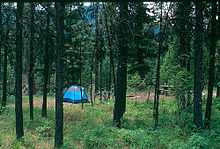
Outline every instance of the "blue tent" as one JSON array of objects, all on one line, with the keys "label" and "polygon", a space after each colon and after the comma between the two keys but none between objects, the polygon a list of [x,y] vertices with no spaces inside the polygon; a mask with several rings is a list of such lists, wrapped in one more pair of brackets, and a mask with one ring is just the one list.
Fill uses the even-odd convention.
[{"label": "blue tent", "polygon": [[63,95],[64,102],[77,103],[83,103],[81,102],[85,103],[88,102],[88,97],[86,93],[84,88],[80,86],[76,85],[74,85],[70,86],[64,93],[64,97]]}]

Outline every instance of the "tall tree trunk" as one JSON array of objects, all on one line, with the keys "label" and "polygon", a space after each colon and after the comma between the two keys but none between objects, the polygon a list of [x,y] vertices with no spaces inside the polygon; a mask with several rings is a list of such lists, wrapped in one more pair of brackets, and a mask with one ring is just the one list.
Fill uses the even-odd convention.
[{"label": "tall tree trunk", "polygon": [[183,1],[185,2],[180,2],[178,3],[177,14],[177,28],[178,42],[179,46],[177,54],[178,55],[178,59],[179,63],[182,68],[187,68],[185,69],[189,70],[188,66],[190,63],[190,43],[191,39],[190,34],[191,29],[190,25],[190,21],[191,5],[191,1]]},{"label": "tall tree trunk", "polygon": [[[217,28],[218,30],[217,35],[218,39],[217,39],[219,44],[220,40],[220,0],[218,0],[218,22],[217,26],[218,24]],[[219,73],[220,75],[220,63],[218,63],[217,68],[217,74],[216,72],[217,76],[216,79],[217,77],[217,82],[220,82]],[[217,92],[216,97],[219,98],[220,98],[220,85],[217,85]],[[220,59],[220,48],[219,46],[217,50],[218,56],[218,62]]]},{"label": "tall tree trunk", "polygon": [[217,92],[216,97],[219,98],[220,98],[220,87],[218,86],[217,88]]},{"label": "tall tree trunk", "polygon": [[[8,44],[9,36],[9,28],[6,33],[6,45],[4,47],[4,65],[3,69],[4,67],[3,74],[3,92],[2,103],[2,107],[5,107],[6,106],[7,98],[7,72],[8,60],[7,56],[8,58],[8,50],[9,42]],[[8,25],[8,20],[7,23]]]},{"label": "tall tree trunk", "polygon": [[158,52],[157,61],[156,76],[155,90],[154,103],[154,109],[153,113],[154,121],[154,128],[156,129],[158,126],[159,109],[159,102],[160,86],[160,59],[162,48],[162,16],[163,10],[162,12],[163,7],[163,3],[161,1],[160,8],[161,12],[160,21],[160,34],[159,45]]},{"label": "tall tree trunk", "polygon": [[16,99],[15,104],[16,122],[16,133],[17,139],[19,139],[24,136],[23,123],[23,118],[22,101],[22,50],[23,46],[22,37],[22,16],[23,8],[24,4],[22,2],[18,2],[17,5],[16,22],[16,62],[15,71],[16,81],[15,88],[16,90],[15,101]]},{"label": "tall tree trunk", "polygon": [[110,68],[109,73],[108,88],[107,87],[108,93],[108,97],[106,98],[110,99],[111,94],[112,82],[112,77],[113,75],[113,80],[115,83],[115,74],[114,65],[113,54],[112,39],[112,33],[110,31],[111,29],[108,24],[108,15],[109,14],[105,13],[105,24],[107,35],[108,42],[109,52],[109,57],[110,61],[109,70]]},{"label": "tall tree trunk", "polygon": [[92,107],[94,103],[93,102],[93,55],[92,53],[92,58],[91,62],[90,66],[91,64],[90,69],[90,98],[91,103]]},{"label": "tall tree trunk", "polygon": [[136,10],[135,23],[135,35],[134,39],[135,45],[135,49],[137,50],[136,55],[137,66],[138,66],[137,70],[140,77],[143,81],[145,79],[146,71],[145,60],[144,62],[145,56],[145,49],[143,47],[144,30],[145,12],[146,11],[143,5],[143,2],[137,2],[139,3],[135,3],[136,7],[135,12]]},{"label": "tall tree trunk", "polygon": [[121,127],[121,118],[122,118],[126,108],[126,98],[127,78],[127,63],[128,51],[129,45],[128,47],[129,39],[129,35],[128,30],[129,32],[128,25],[128,3],[129,2],[120,0],[119,3],[120,18],[119,27],[118,37],[119,43],[119,57],[117,73],[116,90],[116,95],[113,114],[113,119],[114,125],[118,126],[116,127]]},{"label": "tall tree trunk", "polygon": [[[46,17],[47,22],[46,26],[46,30],[45,45],[44,61],[44,78],[43,93],[43,97],[42,112],[42,117],[47,117],[47,97],[48,89],[49,73],[49,56],[50,58],[49,51],[49,28],[50,22],[49,13],[47,13],[47,19]],[[48,7],[49,9],[49,4]]]},{"label": "tall tree trunk", "polygon": [[96,27],[95,31],[96,29],[96,36],[95,51],[95,59],[94,64],[95,62],[94,66],[95,64],[94,72],[95,70],[95,96],[94,101],[98,93],[100,83],[99,80],[100,80],[99,77],[99,71],[100,67],[99,69],[100,53],[100,43],[99,45],[100,36],[99,38],[100,34],[99,23],[98,16],[99,18],[98,13],[98,4],[96,4],[96,8],[95,13],[96,19],[95,21]]},{"label": "tall tree trunk", "polygon": [[2,2],[0,2],[0,83],[2,80]]},{"label": "tall tree trunk", "polygon": [[195,48],[194,55],[195,59],[194,60],[195,64],[194,71],[194,122],[197,127],[198,128],[202,128],[203,125],[202,120],[202,99],[203,73],[203,2],[199,0],[196,0],[195,2],[196,24],[195,29],[195,33],[194,50]]},{"label": "tall tree trunk", "polygon": [[57,2],[55,3],[56,11],[56,32],[57,30],[56,37],[57,42],[56,49],[56,103],[55,108],[56,118],[55,137],[55,147],[59,147],[63,145],[63,92],[62,94],[64,85],[63,83],[64,81],[64,59],[63,61],[64,55],[64,15],[65,7],[64,2]]},{"label": "tall tree trunk", "polygon": [[[177,60],[181,68],[185,69],[186,71],[190,72],[191,49],[191,34],[192,28],[190,24],[191,20],[190,21],[191,5],[191,1],[184,1],[178,3],[176,18],[177,22],[175,23],[177,24],[176,27],[178,45],[177,54],[178,55]],[[184,111],[189,104],[189,103],[191,95],[190,94],[190,90],[186,90],[181,93],[176,95],[177,98],[180,102],[180,109],[179,114],[183,109]]]},{"label": "tall tree trunk", "polygon": [[34,81],[34,70],[33,72],[34,64],[34,52],[33,54],[34,48],[34,44],[33,46],[34,40],[34,14],[35,8],[34,3],[31,3],[31,16],[30,33],[30,53],[29,51],[30,55],[29,68],[28,80],[29,92],[29,98],[30,114],[30,118],[32,121],[34,117],[33,110],[33,89],[34,85],[33,87]]},{"label": "tall tree trunk", "polygon": [[80,92],[81,96],[80,94],[81,102],[81,107],[83,110],[84,106],[82,96],[82,87],[81,89],[82,85],[82,48],[81,41],[79,41],[80,43],[80,47],[79,47],[80,49],[79,53],[80,51],[80,87],[81,85],[80,90]]},{"label": "tall tree trunk", "polygon": [[210,44],[209,62],[208,79],[208,94],[206,106],[205,119],[205,126],[206,128],[210,128],[211,113],[212,105],[213,91],[215,80],[215,62],[216,44],[216,27],[217,22],[216,18],[217,12],[217,5],[216,0],[212,0],[211,23],[211,27],[210,42],[211,46]]},{"label": "tall tree trunk", "polygon": [[104,100],[103,99],[103,94],[102,96],[103,92],[102,93],[103,89],[103,81],[102,68],[102,60],[100,60],[99,65],[99,89],[100,97],[100,101]]},{"label": "tall tree trunk", "polygon": [[[115,69],[114,54],[113,48],[114,47],[110,48],[110,61],[112,69],[113,83],[114,90],[114,94],[113,94],[115,98],[116,83],[116,78]],[[112,28],[113,24],[112,20],[111,18],[110,25],[109,29],[111,37],[110,40],[111,38],[111,42],[113,45],[113,35],[114,37],[113,32],[113,26]]]}]

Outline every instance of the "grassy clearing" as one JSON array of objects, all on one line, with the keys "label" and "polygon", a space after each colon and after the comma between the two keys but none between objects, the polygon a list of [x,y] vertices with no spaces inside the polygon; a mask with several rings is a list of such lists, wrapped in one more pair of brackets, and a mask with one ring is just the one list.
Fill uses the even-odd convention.
[{"label": "grassy clearing", "polygon": [[[119,129],[112,127],[112,116],[113,104],[112,102],[106,103],[98,103],[93,107],[87,103],[83,111],[80,105],[64,104],[64,144],[63,148],[70,149],[76,148],[101,149],[109,148],[139,149],[143,148],[156,149],[175,149],[179,148],[186,149],[193,148],[197,149],[202,148],[219,148],[220,144],[220,101],[216,100],[215,99],[213,113],[212,128],[210,131],[204,130],[200,131],[195,129],[191,120],[193,115],[187,114],[178,117],[175,102],[174,100],[163,100],[160,105],[160,127],[156,131],[152,129],[153,124],[152,111],[153,104],[150,100],[149,102],[133,101],[128,100],[127,105],[127,111],[124,117],[123,128]],[[13,98],[10,98],[9,104],[5,110],[0,116],[0,148],[5,149],[27,149],[33,148],[38,149],[48,149],[53,148],[54,126],[54,101],[51,97],[48,102],[49,107],[48,112],[48,119],[41,118],[41,97],[35,97],[34,121],[30,121],[29,118],[28,99],[24,96],[24,120],[25,136],[22,141],[18,142],[15,137],[15,118]],[[181,118],[185,120],[185,122],[182,121]]]}]

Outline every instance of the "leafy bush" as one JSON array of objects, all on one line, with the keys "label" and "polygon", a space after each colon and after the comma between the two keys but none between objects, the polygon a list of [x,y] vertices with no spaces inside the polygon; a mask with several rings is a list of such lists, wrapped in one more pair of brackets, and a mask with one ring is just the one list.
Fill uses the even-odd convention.
[{"label": "leafy bush", "polygon": [[113,134],[111,133],[112,131],[112,129],[107,128],[103,126],[99,126],[101,127],[96,127],[95,129],[91,130],[86,133],[85,134],[84,139],[83,137],[83,142],[85,146],[85,148],[91,149],[95,148],[94,149],[113,148],[115,148],[113,147],[118,145],[115,143]]},{"label": "leafy bush", "polygon": [[49,122],[47,121],[45,121],[45,123],[43,125],[36,128],[36,131],[40,136],[45,137],[51,137],[52,135],[52,129]]},{"label": "leafy bush", "polygon": [[134,73],[136,74],[128,74],[128,78],[127,82],[128,86],[128,91],[133,92],[137,91],[138,90],[142,89],[145,87],[145,83],[144,83],[142,79],[141,81],[140,75],[137,74],[139,73]]},{"label": "leafy bush", "polygon": [[209,148],[208,145],[208,139],[203,137],[198,134],[193,134],[189,139],[187,143],[186,148],[197,149],[205,149]]}]

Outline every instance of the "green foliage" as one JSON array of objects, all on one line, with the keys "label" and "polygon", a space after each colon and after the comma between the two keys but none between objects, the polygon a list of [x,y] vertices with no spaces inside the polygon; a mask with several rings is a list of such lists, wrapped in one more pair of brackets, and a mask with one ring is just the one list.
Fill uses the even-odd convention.
[{"label": "green foliage", "polygon": [[140,75],[137,73],[133,74],[128,74],[127,84],[128,86],[128,92],[134,92],[138,90],[142,90],[140,89],[144,90],[142,89],[145,88],[145,84],[143,80],[141,80]]},{"label": "green foliage", "polygon": [[189,148],[195,149],[208,148],[208,143],[207,139],[203,137],[198,134],[193,134],[189,139],[189,140],[186,146]]},{"label": "green foliage", "polygon": [[112,128],[108,128],[103,126],[99,127],[99,126],[91,130],[86,133],[83,140],[84,142],[85,148],[91,149],[95,148],[94,149],[98,148],[102,149],[100,148],[112,148],[112,149],[116,147],[117,145],[116,143],[114,146],[114,142],[115,142],[113,134],[111,133],[114,131],[110,129]]},{"label": "green foliage", "polygon": [[193,78],[191,72],[190,72],[184,68],[180,67],[180,66],[178,63],[178,56],[176,51],[176,47],[175,43],[171,43],[169,46],[169,49],[165,56],[161,69],[161,82],[168,85],[173,87],[174,94],[176,97],[178,106],[180,111],[185,108],[188,103],[190,102],[191,98],[191,93],[193,86]]},{"label": "green foliage", "polygon": [[51,127],[49,122],[48,121],[44,121],[46,122],[41,126],[38,126],[36,129],[36,131],[40,136],[45,137],[52,137],[52,127]]},{"label": "green foliage", "polygon": [[171,85],[175,85],[172,83],[174,83],[173,81],[175,76],[178,72],[179,67],[176,60],[177,55],[175,49],[176,51],[175,43],[171,43],[169,46],[169,49],[164,58],[162,61],[161,70],[161,84],[165,84],[164,83]]},{"label": "green foliage", "polygon": [[[152,111],[153,103],[150,101],[147,103],[136,101],[132,101],[128,100],[127,105],[127,111],[124,116],[122,128],[118,129],[112,126],[112,112],[113,102],[105,103],[100,103],[96,102],[95,106],[91,107],[89,104],[85,104],[84,110],[81,110],[81,105],[72,105],[64,104],[64,144],[63,148],[74,148],[79,149],[84,148],[93,149],[91,148],[102,149],[104,148],[109,149],[119,149],[123,148],[140,149],[154,149],[158,148],[179,149],[186,149],[191,148],[195,149],[200,148],[218,148],[220,140],[220,130],[219,123],[220,119],[219,104],[219,100],[214,100],[213,105],[213,114],[212,121],[213,125],[210,131],[200,131],[193,129],[192,115],[184,115],[188,118],[185,126],[179,127],[176,122],[176,118],[175,114],[177,110],[177,106],[175,100],[164,100],[160,105],[160,114],[159,127],[157,130],[153,130],[153,124]],[[54,113],[53,106],[48,108],[48,118],[46,119],[40,116],[41,111],[36,104],[35,113],[35,117],[34,121],[29,121],[29,110],[27,106],[28,104],[28,98],[24,98],[24,121],[25,135],[21,142],[15,140],[15,124],[13,103],[11,102],[5,110],[0,116],[0,147],[9,148],[44,148],[53,148],[54,139]],[[53,98],[48,98],[49,106],[53,103]],[[42,97],[35,97],[36,100],[40,100]]]}]

